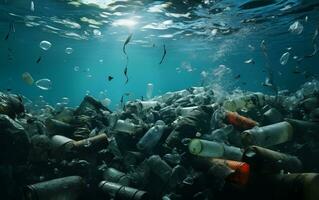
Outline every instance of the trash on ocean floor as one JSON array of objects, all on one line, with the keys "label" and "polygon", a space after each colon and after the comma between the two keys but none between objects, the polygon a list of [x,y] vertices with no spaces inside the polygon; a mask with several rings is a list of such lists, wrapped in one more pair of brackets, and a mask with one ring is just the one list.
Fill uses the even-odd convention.
[{"label": "trash on ocean floor", "polygon": [[[213,194],[218,200],[232,195],[253,200],[256,192],[262,190],[264,184],[279,184],[278,187],[267,187],[271,193],[289,196],[292,190],[297,191],[301,199],[309,199],[303,196],[307,193],[312,198],[318,198],[317,193],[311,190],[316,181],[317,173],[295,174],[317,170],[317,166],[314,155],[318,148],[316,140],[319,120],[318,82],[314,80],[305,84],[295,93],[280,91],[277,97],[260,93],[240,93],[216,101],[216,92],[207,87],[194,87],[187,90],[172,92],[145,101],[137,100],[126,102],[123,110],[109,111],[107,102],[100,101],[90,96],[86,96],[77,108],[66,107],[70,100],[64,96],[60,101],[60,107],[35,110],[24,109],[23,105],[18,96],[11,94],[0,94],[0,126],[3,130],[1,148],[1,161],[3,165],[29,165],[28,174],[24,175],[22,183],[14,182],[19,188],[24,188],[25,193],[9,194],[13,196],[24,196],[28,199],[66,198],[74,200],[93,198],[98,200],[107,198],[122,199],[166,199],[170,198],[185,199],[209,198]],[[284,181],[293,188],[282,188],[285,194],[278,190]],[[307,182],[307,186],[300,183],[299,178]],[[22,172],[14,170],[10,173],[17,175]],[[308,156],[299,156],[306,150]],[[42,96],[39,102],[45,102]]]}]

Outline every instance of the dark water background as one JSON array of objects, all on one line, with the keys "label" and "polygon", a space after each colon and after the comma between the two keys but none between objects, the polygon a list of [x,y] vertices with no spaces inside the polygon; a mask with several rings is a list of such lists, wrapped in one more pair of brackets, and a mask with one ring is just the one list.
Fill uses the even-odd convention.
[{"label": "dark water background", "polygon": [[[154,86],[154,95],[159,95],[165,92],[178,90],[203,84],[218,84],[227,90],[240,89],[272,93],[270,89],[261,85],[268,75],[265,71],[266,61],[260,46],[261,41],[265,40],[275,83],[281,89],[295,90],[304,82],[313,78],[319,73],[318,64],[318,54],[297,63],[297,59],[314,52],[312,38],[319,25],[319,0],[290,0],[266,1],[273,4],[244,10],[242,5],[247,2],[242,0],[190,1],[131,1],[91,0],[75,1],[33,0],[34,12],[31,8],[31,0],[0,0],[0,89],[5,90],[10,89],[16,93],[21,93],[35,103],[40,101],[56,105],[64,96],[70,100],[69,105],[76,106],[87,93],[101,99],[108,98],[112,100],[111,107],[116,108],[123,94],[129,92],[129,99],[145,97],[146,85],[151,82]],[[52,80],[52,88],[46,91],[26,84],[20,76],[25,72],[29,72],[35,80],[46,78]],[[129,57],[128,68],[129,83],[125,85],[125,77],[123,73],[126,61],[122,48],[125,40],[132,33],[132,39],[126,49]],[[303,32],[299,35],[291,33],[288,29],[297,20],[303,25]],[[47,52],[41,49],[38,44],[44,40],[51,42],[52,46]],[[286,65],[281,65],[279,61],[282,54],[289,51],[290,57]],[[168,53],[160,66],[164,43]],[[9,30],[10,24],[14,24],[14,30],[6,41],[5,38]],[[64,52],[67,47],[73,48],[74,52],[69,55]],[[256,64],[244,64],[247,59],[253,59]],[[115,78],[111,81],[107,80],[108,75]],[[40,55],[42,59],[38,64],[36,62]],[[74,70],[75,66],[79,66],[79,71]]]}]

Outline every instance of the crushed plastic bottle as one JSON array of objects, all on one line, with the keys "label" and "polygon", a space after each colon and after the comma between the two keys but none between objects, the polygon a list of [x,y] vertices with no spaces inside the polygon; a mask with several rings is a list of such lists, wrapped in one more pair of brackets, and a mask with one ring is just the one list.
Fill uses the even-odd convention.
[{"label": "crushed plastic bottle", "polygon": [[65,50],[65,53],[69,55],[73,53],[74,52],[73,48],[69,47],[68,46]]},{"label": "crushed plastic bottle", "polygon": [[50,79],[41,79],[37,81],[36,80],[35,84],[38,88],[44,90],[48,90],[52,89],[52,83]]},{"label": "crushed plastic bottle", "polygon": [[280,64],[282,65],[286,65],[289,59],[290,55],[290,54],[291,53],[287,52],[283,54],[282,55],[280,59]]},{"label": "crushed plastic bottle", "polygon": [[50,49],[52,45],[49,41],[41,41],[39,47],[40,45],[40,48],[46,51]]},{"label": "crushed plastic bottle", "polygon": [[303,31],[303,25],[298,21],[297,21],[292,24],[290,26],[288,30],[289,31],[294,34],[297,34],[298,35],[302,33]]}]

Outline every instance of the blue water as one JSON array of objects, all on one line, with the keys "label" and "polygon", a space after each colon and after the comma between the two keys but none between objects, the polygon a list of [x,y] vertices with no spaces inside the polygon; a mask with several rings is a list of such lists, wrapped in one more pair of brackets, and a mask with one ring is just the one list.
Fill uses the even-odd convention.
[{"label": "blue water", "polygon": [[[310,54],[313,50],[312,38],[319,25],[319,1],[279,0],[270,5],[249,9],[241,9],[240,6],[246,2],[242,0],[190,1],[133,1],[89,0],[75,1],[33,0],[34,12],[31,8],[31,1],[13,0],[0,0],[0,90],[12,89],[12,93],[20,93],[35,103],[42,99],[52,105],[59,103],[64,96],[70,99],[70,106],[77,106],[87,93],[99,99],[109,98],[112,102],[110,106],[113,110],[117,107],[123,94],[130,93],[126,100],[145,97],[147,83],[152,83],[154,87],[153,95],[159,95],[169,91],[174,91],[203,84],[218,84],[227,90],[239,89],[272,93],[271,89],[261,85],[268,75],[265,71],[266,60],[260,46],[261,41],[265,40],[270,61],[269,64],[274,76],[274,83],[281,89],[295,90],[303,83],[319,73],[317,54],[298,63],[292,56],[300,57]],[[21,77],[24,72],[29,72],[35,80],[46,78],[52,80],[52,88],[46,91],[26,84]],[[125,84],[124,68],[126,63],[126,58],[122,50],[124,42],[130,33],[134,34],[126,49],[128,56],[128,70],[129,82]],[[303,26],[303,32],[298,35],[287,30],[297,19]],[[290,51],[290,58],[284,67],[279,61],[281,54]],[[44,40],[51,42],[52,46],[47,52],[41,49],[38,44]],[[15,31],[10,34],[8,40],[4,39],[8,32],[10,23],[14,24]],[[167,50],[167,54],[162,64],[158,64],[162,57],[164,43]],[[75,51],[69,55],[64,52],[68,46]],[[244,64],[247,59],[253,59],[256,64]],[[216,74],[216,69],[225,69],[221,75]],[[297,65],[301,73],[292,73]],[[111,81],[107,80],[108,75],[115,78]],[[40,55],[42,59],[38,64],[36,62]],[[305,78],[304,73],[312,75]],[[73,70],[78,65],[79,71]]]}]

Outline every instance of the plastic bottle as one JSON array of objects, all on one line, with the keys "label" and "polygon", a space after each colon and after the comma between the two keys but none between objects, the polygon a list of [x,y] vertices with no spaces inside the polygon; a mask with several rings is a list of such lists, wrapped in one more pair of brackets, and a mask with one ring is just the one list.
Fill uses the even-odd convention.
[{"label": "plastic bottle", "polygon": [[264,106],[267,102],[272,101],[272,97],[261,93],[254,93],[252,94],[251,94],[236,98],[229,100],[224,101],[223,106],[226,110],[232,111],[236,111],[244,108],[246,109],[250,109],[256,107],[260,107]]},{"label": "plastic bottle", "polygon": [[118,119],[116,124],[114,128],[114,130],[120,132],[127,133],[131,135],[135,133],[137,130],[137,126],[133,123],[126,121]]},{"label": "plastic bottle", "polygon": [[242,130],[246,130],[254,127],[258,125],[258,122],[255,121],[249,118],[242,116],[235,112],[231,112],[227,111],[225,112],[226,122],[230,124],[231,124],[237,128]]},{"label": "plastic bottle", "polygon": [[89,138],[77,141],[75,141],[71,139],[64,136],[58,135],[53,136],[51,139],[52,151],[52,155],[56,158],[60,158],[62,159],[64,155],[72,151],[77,151],[90,148],[90,149],[98,147],[105,148],[108,143],[108,137],[103,133]]},{"label": "plastic bottle", "polygon": [[151,151],[158,143],[162,136],[164,132],[165,127],[165,123],[163,121],[159,120],[158,120],[153,127],[151,127],[139,141],[137,144],[137,148],[140,150],[146,150]]},{"label": "plastic bottle", "polygon": [[254,127],[253,129],[247,130],[241,133],[241,140],[243,144],[243,145],[247,146],[252,145],[264,146],[266,147],[284,143],[292,139],[293,133],[293,128],[290,123],[286,122],[282,122],[270,125],[261,127]]},{"label": "plastic bottle", "polygon": [[309,135],[313,134],[318,135],[319,133],[319,123],[317,122],[306,121],[293,119],[284,119],[292,125],[293,129],[294,129],[295,135],[302,136],[307,134]]},{"label": "plastic bottle", "polygon": [[278,152],[268,149],[256,146],[251,146],[246,149],[245,149],[242,160],[245,162],[249,163],[253,171],[256,173],[272,174],[279,173],[283,170],[286,172],[294,173],[296,172],[300,172],[302,168],[302,164],[301,162],[297,157],[282,153]]},{"label": "plastic bottle", "polygon": [[151,99],[152,98],[153,90],[154,87],[152,83],[148,83],[147,86],[146,93],[146,97],[147,99]]},{"label": "plastic bottle", "polygon": [[297,173],[295,174],[278,174],[270,177],[266,179],[267,188],[262,188],[263,191],[268,191],[266,192],[272,196],[271,200],[272,199],[277,200],[289,199],[308,200],[319,200],[319,174],[315,173]]},{"label": "plastic bottle", "polygon": [[125,186],[129,186],[130,182],[130,180],[128,176],[124,173],[114,168],[107,168],[103,173],[103,178],[108,181],[120,184]]},{"label": "plastic bottle", "polygon": [[68,177],[67,177],[56,179],[51,180],[26,186],[24,189],[24,199],[27,200],[58,200],[62,199],[73,200],[77,200],[82,194],[85,187],[84,181],[81,177],[77,176],[70,176]]},{"label": "plastic bottle", "polygon": [[227,180],[238,185],[244,186],[247,184],[250,177],[250,166],[248,163],[237,161],[221,159],[217,159],[215,158],[209,160],[213,163],[216,163],[223,164],[227,166],[231,169],[235,171],[227,177]]},{"label": "plastic bottle", "polygon": [[161,159],[161,157],[157,155],[152,155],[154,156],[149,157],[147,161],[147,163],[153,173],[155,173],[163,182],[164,183],[168,183],[168,182],[170,178],[172,173],[172,169],[165,161]]},{"label": "plastic bottle", "polygon": [[101,183],[100,181],[99,187],[103,193],[107,194],[106,196],[110,195],[113,199],[122,200],[127,200],[125,199],[134,200],[148,200],[149,198],[147,192],[135,189],[135,188],[128,187],[115,183],[106,181],[102,181]]},{"label": "plastic bottle", "polygon": [[227,145],[211,141],[204,140],[198,139],[192,139],[188,146],[189,150],[191,154],[204,157],[208,157],[219,158],[221,157],[232,160],[241,160],[242,154],[242,152],[240,148],[235,147],[231,146],[227,146]]},{"label": "plastic bottle", "polygon": [[274,108],[272,108],[268,110],[263,114],[263,116],[265,123],[270,124],[278,123],[279,122],[283,121],[283,117],[281,113],[276,109]]},{"label": "plastic bottle", "polygon": [[154,108],[160,105],[158,101],[153,101],[149,100],[147,101],[139,101],[139,103],[140,103],[143,110],[148,110],[146,109]]}]

